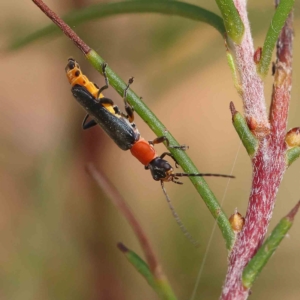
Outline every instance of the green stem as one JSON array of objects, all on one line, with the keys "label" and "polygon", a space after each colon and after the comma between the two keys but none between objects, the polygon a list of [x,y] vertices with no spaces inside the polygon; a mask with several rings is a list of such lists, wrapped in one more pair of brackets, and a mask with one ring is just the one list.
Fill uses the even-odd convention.
[{"label": "green stem", "polygon": [[216,0],[216,2],[221,12],[224,22],[227,34],[235,43],[240,44],[241,41],[244,33],[244,25],[236,8],[234,4],[233,0]]},{"label": "green stem", "polygon": [[[230,250],[233,244],[234,238],[234,234],[227,217],[217,200],[205,181],[202,177],[190,177],[191,181],[204,201],[212,215],[216,219],[217,223],[226,242],[226,247]],[[134,109],[148,125],[157,136],[165,136],[169,139],[170,145],[179,145],[179,144],[172,135],[168,132],[166,128],[132,90],[128,90],[127,99]],[[174,156],[182,168],[187,173],[200,173],[184,151],[170,148],[169,150]],[[121,96],[126,86],[125,82],[108,67],[107,66],[106,71],[110,84]],[[104,61],[95,51],[91,50],[86,56],[89,62],[101,73],[102,71],[102,65]]]},{"label": "green stem", "polygon": [[258,148],[259,142],[258,140],[253,134],[249,128],[247,123],[244,117],[237,111],[235,109],[233,102],[231,102],[230,105],[231,112],[232,114],[232,118],[233,124],[240,138],[250,157],[252,157],[255,155],[256,151]]},{"label": "green stem", "polygon": [[234,85],[238,93],[242,96],[243,94],[242,88],[239,77],[237,69],[235,63],[233,55],[230,53],[228,49],[226,51],[226,55],[227,61],[231,71],[232,75],[232,80],[233,78]]},{"label": "green stem", "polygon": [[274,49],[277,40],[281,31],[290,12],[294,4],[295,0],[281,0],[279,4],[276,9],[275,13],[271,21],[265,40],[260,61],[257,66],[257,71],[261,76],[265,77],[269,70],[272,57],[272,53]]},{"label": "green stem", "polygon": [[[63,19],[69,26],[73,27],[85,22],[93,20],[121,14],[126,14],[133,13],[137,14],[142,13],[158,13],[166,15],[177,16],[183,17],[192,20],[203,22],[209,24],[219,31],[222,36],[224,36],[226,31],[221,17],[201,7],[190,4],[177,1],[169,1],[153,0],[151,1],[125,1],[117,3],[96,4],[79,10],[73,11],[66,15]],[[44,37],[54,35],[60,32],[54,24],[51,24],[31,34],[20,40],[14,42],[9,46],[9,50],[21,48],[34,41]]]},{"label": "green stem", "polygon": [[245,268],[242,275],[242,281],[245,288],[250,288],[256,278],[260,273],[272,255],[278,247],[283,238],[284,238],[291,227],[293,223],[294,218],[298,210],[300,205],[300,200],[287,216],[283,218],[273,230],[271,234],[257,252],[254,257],[253,257]]},{"label": "green stem", "polygon": [[118,243],[118,247],[124,254],[128,260],[136,270],[140,273],[159,296],[161,300],[175,300],[177,299],[174,293],[167,280],[161,279],[159,280],[155,278],[148,266],[146,262],[137,255],[136,253],[129,249],[121,243]]}]

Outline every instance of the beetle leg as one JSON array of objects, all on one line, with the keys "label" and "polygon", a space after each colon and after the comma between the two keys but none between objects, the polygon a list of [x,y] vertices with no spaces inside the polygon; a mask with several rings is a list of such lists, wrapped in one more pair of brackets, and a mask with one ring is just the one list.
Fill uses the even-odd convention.
[{"label": "beetle leg", "polygon": [[99,89],[97,96],[98,99],[102,91],[108,88],[109,86],[109,82],[106,72],[107,63],[104,62],[102,65],[102,70],[105,81],[105,85]]},{"label": "beetle leg", "polygon": [[92,120],[87,123],[86,122],[89,116],[89,114],[87,114],[83,120],[82,124],[82,128],[85,130],[90,128],[96,125],[98,124],[93,120]]},{"label": "beetle leg", "polygon": [[124,91],[123,98],[125,106],[125,110],[127,114],[122,116],[126,117],[129,121],[131,124],[134,120],[134,111],[133,107],[129,104],[126,98],[127,98],[127,93],[130,86],[133,82],[133,81],[134,78],[132,76],[129,80],[127,85]]},{"label": "beetle leg", "polygon": [[174,156],[170,153],[169,152],[165,152],[159,157],[163,159],[166,155],[169,156],[174,160],[176,168],[178,168],[179,165],[177,161]]},{"label": "beetle leg", "polygon": [[103,104],[107,104],[111,106],[114,106],[114,103],[111,99],[104,97],[99,99],[99,103]]},{"label": "beetle leg", "polygon": [[153,144],[158,144],[164,142],[166,142],[166,146],[169,148],[178,149],[180,149],[184,151],[189,148],[187,147],[189,146],[183,145],[177,146],[173,146],[169,145],[169,140],[164,136],[160,136],[162,137],[158,137],[153,140],[154,141],[149,141],[150,144],[155,145]]}]

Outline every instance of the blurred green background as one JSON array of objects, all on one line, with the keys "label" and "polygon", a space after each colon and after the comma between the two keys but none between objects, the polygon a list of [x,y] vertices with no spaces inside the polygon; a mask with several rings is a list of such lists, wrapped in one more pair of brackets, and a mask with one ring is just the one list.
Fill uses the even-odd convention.
[{"label": "blurred green background", "polygon": [[[84,112],[73,99],[64,70],[69,55],[75,58],[89,78],[101,86],[104,80],[86,61],[77,48],[62,34],[56,37],[36,42],[21,50],[1,53],[0,179],[0,298],[12,300],[43,299],[158,299],[143,279],[132,267],[116,247],[118,241],[142,255],[141,249],[128,224],[84,170],[86,162],[92,162],[107,175],[124,197],[142,224],[179,299],[189,299],[211,235],[214,221],[187,178],[183,187],[169,183],[166,187],[176,209],[187,228],[200,241],[201,247],[197,250],[183,236],[169,210],[160,186],[131,154],[121,151],[98,127],[87,131],[80,129]],[[188,153],[201,172],[230,173],[236,157],[233,174],[238,178],[230,182],[224,201],[224,209],[229,216],[236,207],[243,215],[246,210],[251,181],[251,167],[250,162],[231,124],[229,102],[233,100],[238,110],[242,111],[241,101],[234,88],[226,61],[223,41],[215,30],[207,25],[184,19],[153,14],[112,17],[78,26],[74,30],[107,61],[110,67],[126,80],[131,76],[135,77],[133,88],[180,142],[190,145]],[[300,299],[300,256],[300,218],[297,216],[294,226],[255,284],[251,299]],[[2,0],[0,14],[0,46],[3,50],[10,42],[51,23],[31,1],[16,1]],[[220,233],[215,231],[195,299],[215,299],[219,297],[226,270],[227,253]],[[299,162],[296,162],[287,173],[280,188],[270,229],[285,215],[300,198]],[[249,2],[249,14],[255,40],[255,47],[261,46],[273,12],[273,1],[253,1]],[[295,54],[292,97],[288,128],[300,125],[299,83],[300,57]],[[98,1],[78,0],[58,1],[50,0],[46,3],[60,15]],[[223,198],[227,183],[227,179],[209,178],[208,182],[219,200]],[[295,12],[295,28],[294,53],[300,53],[298,2]],[[153,139],[154,135],[137,115],[136,123],[145,139]],[[219,13],[215,3],[202,0],[192,2]],[[112,88],[104,93],[122,107],[122,99]],[[266,81],[266,100],[270,103],[272,78],[270,74]],[[166,150],[163,146],[156,146],[159,153]]]}]

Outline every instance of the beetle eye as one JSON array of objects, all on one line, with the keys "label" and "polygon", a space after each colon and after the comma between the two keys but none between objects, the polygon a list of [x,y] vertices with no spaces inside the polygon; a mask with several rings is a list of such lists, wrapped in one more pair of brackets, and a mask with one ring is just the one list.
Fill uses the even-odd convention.
[{"label": "beetle eye", "polygon": [[168,162],[164,162],[166,163],[163,165],[164,170],[169,170],[171,167],[169,163]]}]

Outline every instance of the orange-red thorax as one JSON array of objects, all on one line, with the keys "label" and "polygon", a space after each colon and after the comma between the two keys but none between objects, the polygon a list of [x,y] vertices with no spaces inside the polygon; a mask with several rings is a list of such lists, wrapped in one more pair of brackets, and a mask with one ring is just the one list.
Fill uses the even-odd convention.
[{"label": "orange-red thorax", "polygon": [[154,145],[148,144],[150,143],[143,138],[140,138],[132,147],[130,150],[133,156],[135,156],[143,165],[147,166],[154,158],[158,157],[158,156],[153,146]]}]

